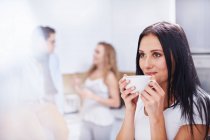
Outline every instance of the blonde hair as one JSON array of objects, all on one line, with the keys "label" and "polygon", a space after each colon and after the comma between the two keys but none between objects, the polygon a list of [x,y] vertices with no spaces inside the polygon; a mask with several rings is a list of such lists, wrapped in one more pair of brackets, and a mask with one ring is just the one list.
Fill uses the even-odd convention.
[{"label": "blonde hair", "polygon": [[[114,48],[111,44],[104,42],[100,42],[96,45],[100,45],[104,47],[104,52],[105,50],[104,57],[105,67],[103,73],[104,81],[107,75],[109,71],[110,73],[110,71],[113,72],[113,73],[117,79],[118,81],[119,77],[119,74],[117,66],[116,53],[115,49]],[[85,77],[85,79],[93,73],[96,69],[96,65],[93,64],[87,73]]]}]

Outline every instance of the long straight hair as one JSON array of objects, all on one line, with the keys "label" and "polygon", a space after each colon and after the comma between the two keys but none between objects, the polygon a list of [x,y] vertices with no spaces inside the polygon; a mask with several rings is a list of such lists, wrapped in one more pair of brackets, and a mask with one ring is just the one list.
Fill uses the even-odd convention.
[{"label": "long straight hair", "polygon": [[[104,55],[104,62],[103,77],[105,81],[107,75],[109,71],[113,72],[113,73],[118,81],[119,77],[119,72],[117,67],[116,52],[114,48],[111,44],[104,42],[100,42],[96,45],[100,45],[103,46],[105,52]],[[86,78],[92,74],[97,68],[96,65],[93,64],[87,73],[85,77]]]},{"label": "long straight hair", "polygon": [[[173,105],[174,109],[179,104],[181,108],[182,119],[183,118],[189,122],[190,126],[191,133],[193,137],[193,132],[192,127],[195,123],[194,117],[195,111],[194,113],[195,108],[198,110],[199,116],[201,119],[203,124],[206,125],[205,139],[207,139],[208,132],[210,123],[210,100],[209,96],[201,87],[199,79],[194,65],[189,46],[185,33],[179,25],[166,22],[158,22],[144,29],[140,36],[138,41],[138,45],[136,57],[136,75],[143,75],[143,71],[141,69],[139,64],[140,56],[138,52],[142,38],[147,35],[152,34],[156,36],[159,40],[161,45],[162,46],[166,61],[168,72],[168,85],[167,90],[168,100],[167,98],[168,103],[168,107],[170,107],[169,101],[173,98],[177,102]],[[174,67],[172,64],[172,57],[174,60]]]}]

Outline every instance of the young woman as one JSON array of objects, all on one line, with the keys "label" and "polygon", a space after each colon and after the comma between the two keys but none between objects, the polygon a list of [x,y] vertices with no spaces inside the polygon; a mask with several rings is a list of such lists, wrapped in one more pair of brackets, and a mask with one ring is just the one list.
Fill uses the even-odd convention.
[{"label": "young woman", "polygon": [[136,60],[136,75],[150,75],[153,77],[153,81],[140,93],[131,94],[134,87],[127,89],[125,88],[129,81],[126,81],[124,77],[119,81],[120,89],[122,93],[121,97],[122,97],[126,105],[126,109],[124,121],[120,131],[117,137],[117,140],[150,140],[148,139],[157,140],[193,140],[201,140],[206,139],[209,131],[210,119],[210,97],[200,86],[200,84],[194,65],[186,36],[182,28],[178,25],[165,22],[159,22],[148,27],[142,32],[139,38]]},{"label": "young woman", "polygon": [[94,53],[93,64],[86,76],[85,81],[83,87],[76,86],[76,90],[81,96],[83,100],[83,107],[82,111],[83,117],[83,125],[81,128],[81,135],[80,140],[109,140],[111,132],[112,125],[114,121],[114,117],[110,111],[110,107],[116,108],[120,106],[120,99],[118,83],[118,72],[116,62],[116,54],[114,49],[111,44],[104,42],[100,42],[97,46]]}]

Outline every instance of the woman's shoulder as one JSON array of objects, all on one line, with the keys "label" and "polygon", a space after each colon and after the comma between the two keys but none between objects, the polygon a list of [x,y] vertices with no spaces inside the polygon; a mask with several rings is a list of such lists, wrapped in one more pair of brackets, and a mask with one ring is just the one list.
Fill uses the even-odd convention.
[{"label": "woman's shoulder", "polygon": [[105,82],[107,85],[111,85],[116,84],[118,83],[117,78],[113,72],[111,71],[109,71],[106,76],[105,78]]},{"label": "woman's shoulder", "polygon": [[115,75],[112,71],[109,71],[107,74],[106,79],[107,81],[111,81],[115,80],[116,82],[117,79]]}]

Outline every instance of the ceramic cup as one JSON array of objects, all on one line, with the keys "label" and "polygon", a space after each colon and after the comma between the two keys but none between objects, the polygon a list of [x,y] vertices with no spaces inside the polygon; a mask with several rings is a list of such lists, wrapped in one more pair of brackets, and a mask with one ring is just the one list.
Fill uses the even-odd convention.
[{"label": "ceramic cup", "polygon": [[149,83],[149,82],[153,81],[151,80],[151,76],[145,75],[135,75],[131,76],[126,76],[125,79],[130,81],[126,87],[127,90],[129,88],[135,86],[135,90],[132,91],[132,93],[136,93],[137,92],[142,93],[140,92],[144,90],[144,89]]}]

